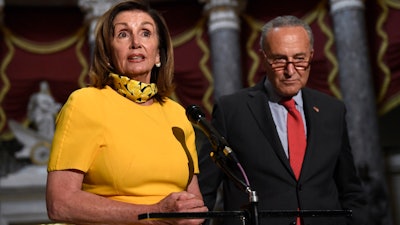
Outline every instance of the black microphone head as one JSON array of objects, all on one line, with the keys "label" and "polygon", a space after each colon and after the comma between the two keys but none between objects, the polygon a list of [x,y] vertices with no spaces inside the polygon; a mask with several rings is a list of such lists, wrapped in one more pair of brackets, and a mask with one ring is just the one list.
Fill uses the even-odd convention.
[{"label": "black microphone head", "polygon": [[197,124],[200,120],[200,119],[205,117],[205,115],[201,110],[199,106],[195,105],[188,105],[190,106],[186,107],[186,115],[191,122]]}]

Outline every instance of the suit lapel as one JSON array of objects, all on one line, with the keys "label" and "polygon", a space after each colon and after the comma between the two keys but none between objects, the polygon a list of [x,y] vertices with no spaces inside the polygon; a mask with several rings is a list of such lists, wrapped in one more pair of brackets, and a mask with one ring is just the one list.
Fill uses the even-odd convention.
[{"label": "suit lapel", "polygon": [[288,170],[291,171],[290,165],[286,155],[284,151],[274,124],[270,108],[268,104],[268,97],[265,90],[262,81],[249,91],[249,95],[250,99],[248,102],[248,106],[252,115],[257,122],[260,129],[270,144],[270,147],[266,146],[265,149],[272,148],[275,153],[276,153],[278,157]]},{"label": "suit lapel", "polygon": [[312,169],[312,164],[308,163],[312,157],[313,151],[314,148],[315,150],[315,142],[314,140],[316,136],[317,136],[315,132],[320,129],[315,127],[320,116],[318,102],[316,102],[311,93],[307,88],[306,88],[302,90],[303,102],[303,110],[304,110],[307,127],[307,145],[305,157],[303,161],[302,169],[300,179],[306,175],[308,170]]},{"label": "suit lapel", "polygon": [[[262,82],[261,82],[249,91],[250,100],[248,102],[248,106],[252,115],[257,122],[260,129],[270,144],[272,149],[287,169],[293,175],[293,179],[295,179],[294,175],[291,169],[290,164],[285,154],[276,129],[268,103],[268,96]],[[318,103],[313,96],[312,92],[306,88],[302,90],[303,102],[303,106],[307,127],[307,147],[305,157],[303,163],[300,179],[304,178],[307,174],[307,170],[312,170],[312,164],[308,163],[312,157],[313,151],[315,148],[315,142],[314,138],[317,136],[315,127],[320,116]]]}]

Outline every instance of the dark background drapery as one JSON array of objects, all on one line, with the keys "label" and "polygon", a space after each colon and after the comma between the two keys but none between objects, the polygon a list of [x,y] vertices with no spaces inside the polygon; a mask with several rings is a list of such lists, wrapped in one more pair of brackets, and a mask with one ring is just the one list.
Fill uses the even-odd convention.
[{"label": "dark background drapery", "polygon": [[[38,91],[40,81],[45,80],[50,84],[51,93],[58,102],[63,103],[72,91],[86,84],[90,58],[87,36],[88,28],[84,21],[84,15],[78,7],[34,7],[6,6],[3,10],[3,23],[1,27],[0,46],[1,67],[0,94],[0,128],[3,133],[7,131],[6,121],[10,119],[25,120],[27,103],[31,94]],[[249,1],[246,8],[241,15],[241,31],[243,80],[243,86],[252,86],[264,76],[259,50],[259,30],[264,22],[278,15],[293,14],[306,20],[312,27],[315,37],[315,54],[308,86],[341,99],[341,92],[338,83],[338,63],[335,54],[335,43],[328,3],[327,1],[298,1]],[[175,48],[175,80],[177,87],[174,98],[184,105],[199,104],[210,113],[213,102],[213,80],[211,71],[210,52],[207,30],[207,19],[203,11],[203,5],[194,1],[182,2],[177,5],[159,2],[153,5],[164,14],[170,28]],[[365,10],[370,53],[379,115],[384,116],[397,108],[400,102],[400,30],[395,27],[400,18],[399,3],[367,1]]]},{"label": "dark background drapery", "polygon": [[[90,61],[90,48],[88,42],[88,25],[84,19],[85,15],[77,6],[55,7],[38,7],[4,6],[0,34],[0,127],[1,137],[6,139],[12,138],[6,122],[13,119],[27,125],[27,106],[31,95],[39,91],[39,83],[47,80],[52,95],[58,103],[64,103],[71,92],[87,84]],[[305,1],[282,0],[278,1],[256,1],[250,0],[240,15],[240,30],[242,65],[243,70],[242,79],[243,86],[252,86],[265,76],[259,50],[259,30],[264,23],[273,17],[284,14],[291,14],[302,18],[309,23],[313,30],[315,38],[315,52],[308,86],[338,98],[342,97],[339,84],[338,63],[335,47],[335,41],[328,1],[311,0]],[[400,2],[392,0],[368,0],[364,3],[368,45],[371,63],[372,72],[376,101],[376,106],[379,117],[381,138],[383,150],[400,149],[400,133],[398,127],[400,122],[400,31],[397,24],[400,19]],[[208,32],[207,15],[203,12],[204,6],[196,1],[179,1],[179,5],[160,1],[153,4],[165,17],[173,37],[175,57],[175,75],[176,91],[172,97],[183,105],[196,104],[202,106],[209,117],[213,104],[213,81],[211,56]]]}]

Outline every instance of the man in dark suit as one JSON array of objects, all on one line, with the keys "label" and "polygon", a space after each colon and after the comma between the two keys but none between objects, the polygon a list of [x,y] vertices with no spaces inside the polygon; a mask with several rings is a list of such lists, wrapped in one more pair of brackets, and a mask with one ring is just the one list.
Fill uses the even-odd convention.
[{"label": "man in dark suit", "polygon": [[[354,164],[348,137],[345,116],[345,107],[342,102],[330,96],[305,87],[308,79],[313,55],[313,35],[310,27],[300,19],[292,16],[276,17],[263,27],[260,42],[261,48],[265,58],[266,78],[255,86],[241,90],[234,94],[222,97],[216,101],[213,111],[212,124],[226,139],[242,166],[252,189],[257,193],[259,210],[339,210],[348,209],[352,210],[352,217],[268,217],[259,219],[261,224],[276,225],[302,224],[313,225],[343,224],[364,225],[367,216],[363,208],[365,204],[363,190]],[[243,191],[216,166],[209,156],[211,147],[209,142],[200,149],[199,157],[200,171],[199,181],[205,204],[212,210],[215,203],[219,185],[223,182],[223,206],[226,211],[242,210],[249,202],[249,194]],[[293,99],[301,118],[303,139],[299,131],[294,136],[304,142],[305,155],[301,157],[300,172],[296,172],[291,164],[294,156],[290,156],[300,144],[295,144],[293,148],[289,142],[287,119],[291,116],[281,101]],[[224,224],[234,225],[242,223],[238,218],[224,219]]]}]

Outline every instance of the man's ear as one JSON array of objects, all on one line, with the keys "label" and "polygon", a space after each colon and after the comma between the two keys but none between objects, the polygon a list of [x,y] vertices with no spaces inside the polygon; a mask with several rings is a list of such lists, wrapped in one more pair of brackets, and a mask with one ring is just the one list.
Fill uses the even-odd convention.
[{"label": "man's ear", "polygon": [[313,58],[314,50],[313,48],[310,52],[310,57],[309,61],[311,61]]},{"label": "man's ear", "polygon": [[264,50],[263,49],[259,49],[259,50],[262,54],[264,57],[265,58],[267,58],[267,56]]}]

